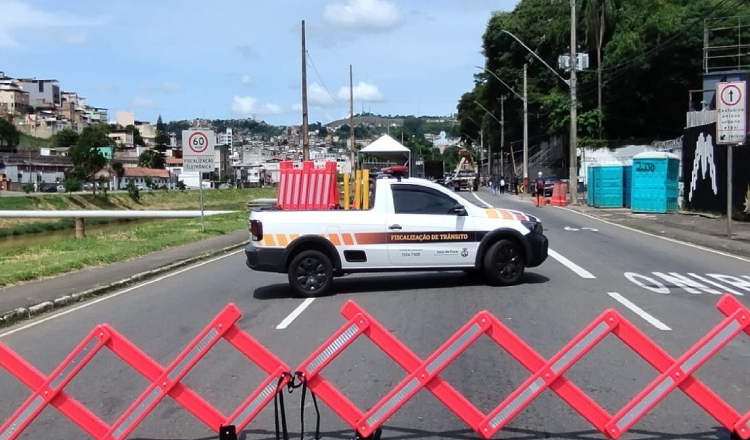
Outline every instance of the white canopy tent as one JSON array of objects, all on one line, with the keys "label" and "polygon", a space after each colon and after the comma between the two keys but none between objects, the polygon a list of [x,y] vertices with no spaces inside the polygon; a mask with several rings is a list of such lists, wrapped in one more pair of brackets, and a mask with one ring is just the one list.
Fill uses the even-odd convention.
[{"label": "white canopy tent", "polygon": [[392,160],[401,164],[404,159],[406,159],[405,163],[408,168],[408,173],[411,177],[411,150],[387,134],[385,134],[359,151],[361,153],[387,160]]}]

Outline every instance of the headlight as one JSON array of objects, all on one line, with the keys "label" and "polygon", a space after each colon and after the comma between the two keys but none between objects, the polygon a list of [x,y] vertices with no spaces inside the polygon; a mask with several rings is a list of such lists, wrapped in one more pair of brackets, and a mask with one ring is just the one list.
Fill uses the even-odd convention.
[{"label": "headlight", "polygon": [[522,224],[530,231],[534,233],[542,234],[543,232],[543,227],[541,221],[522,221]]}]

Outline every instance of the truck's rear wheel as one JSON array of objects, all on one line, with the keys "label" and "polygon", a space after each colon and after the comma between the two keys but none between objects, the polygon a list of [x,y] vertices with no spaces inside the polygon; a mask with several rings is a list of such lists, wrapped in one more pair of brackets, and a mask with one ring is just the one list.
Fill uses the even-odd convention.
[{"label": "truck's rear wheel", "polygon": [[483,269],[489,284],[493,285],[506,286],[518,284],[523,276],[525,265],[523,250],[520,243],[511,239],[501,239],[492,245],[484,256],[484,262]]},{"label": "truck's rear wheel", "polygon": [[316,250],[307,250],[300,253],[293,258],[289,266],[288,273],[288,277],[289,283],[293,291],[298,295],[305,297],[314,297],[326,295],[331,289],[333,277],[333,270],[331,260],[323,253]]}]

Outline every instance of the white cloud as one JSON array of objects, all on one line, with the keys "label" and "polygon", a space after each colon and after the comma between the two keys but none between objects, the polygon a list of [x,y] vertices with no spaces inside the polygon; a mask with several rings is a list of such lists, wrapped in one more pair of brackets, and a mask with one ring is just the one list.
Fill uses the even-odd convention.
[{"label": "white cloud", "polygon": [[231,106],[231,112],[237,116],[246,117],[257,115],[261,115],[278,114],[282,113],[282,108],[277,104],[270,103],[260,104],[259,106],[257,98],[250,96],[240,97],[242,96],[234,96]]},{"label": "white cloud", "polygon": [[146,108],[150,108],[154,107],[154,104],[152,100],[148,98],[140,97],[134,97],[131,101],[131,105],[134,107]]},{"label": "white cloud", "polygon": [[245,75],[241,76],[240,80],[242,84],[249,85],[251,82],[251,77],[248,75]]},{"label": "white cloud", "polygon": [[1,0],[0,5],[1,12],[0,17],[0,47],[17,47],[22,45],[14,35],[24,36],[39,33],[55,40],[66,43],[79,44],[86,41],[87,35],[82,31],[69,32],[62,29],[99,26],[109,21],[104,17],[80,17],[57,11],[53,12],[35,8],[23,1],[17,0]]},{"label": "white cloud", "polygon": [[335,3],[326,5],[323,16],[324,20],[330,25],[352,30],[369,31],[383,31],[392,29],[398,26],[403,20],[404,16],[393,3],[383,0],[348,0],[344,3]]},{"label": "white cloud", "polygon": [[322,106],[320,107],[328,106],[334,103],[334,99],[325,88],[317,83],[314,83],[309,86],[307,91],[308,101],[309,104],[315,106]]},{"label": "white cloud", "polygon": [[[383,101],[385,98],[383,94],[376,85],[367,83],[363,81],[359,81],[353,88],[353,96],[355,100],[367,102],[374,102]],[[348,102],[350,93],[349,87],[341,87],[338,92],[337,95],[340,100]]]}]

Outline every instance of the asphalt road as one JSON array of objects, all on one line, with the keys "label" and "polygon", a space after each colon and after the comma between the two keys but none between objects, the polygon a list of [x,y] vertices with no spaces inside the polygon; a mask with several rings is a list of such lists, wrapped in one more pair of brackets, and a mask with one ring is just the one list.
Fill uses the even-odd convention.
[{"label": "asphalt road", "polygon": [[[538,208],[509,196],[493,196],[483,189],[477,195],[487,204],[529,211],[542,219],[551,244],[551,256],[542,266],[528,270],[523,285],[495,289],[461,272],[355,275],[336,280],[336,294],[311,301],[291,297],[283,275],[249,272],[241,252],[211,260],[79,306],[4,330],[0,339],[46,375],[99,323],[107,322],[160,364],[167,365],[227,303],[235,303],[244,314],[237,325],[294,369],[346,321],[338,312],[348,299],[356,302],[423,360],[480,310],[489,311],[545,358],[549,358],[607,308],[613,308],[674,357],[678,357],[724,317],[715,307],[720,292],[727,291],[746,305],[750,305],[750,262],[631,231],[562,209],[548,207]],[[566,376],[612,415],[649,383],[658,373],[612,334],[571,367]],[[530,373],[487,337],[482,337],[440,374],[485,414],[523,382]],[[325,377],[363,411],[372,406],[406,375],[402,369],[362,335],[322,371]],[[101,351],[64,390],[111,424],[149,383],[113,354]],[[265,375],[223,340],[187,376],[184,382],[226,415],[245,399]],[[729,438],[720,425],[678,390],[671,393],[622,438],[697,439]],[[530,439],[543,438],[585,439],[603,436],[551,391],[544,391],[494,438]],[[383,439],[477,438],[476,434],[424,389],[385,422]],[[739,335],[696,372],[696,376],[741,413],[748,409],[750,392],[749,348],[746,335]],[[158,439],[203,439],[215,435],[168,397],[139,426],[129,438]],[[46,408],[22,437],[83,438],[82,431],[51,408]],[[28,397],[29,389],[0,368],[0,420],[5,420]],[[245,439],[274,438],[274,407],[269,406],[245,429]],[[354,432],[321,402],[323,438],[352,438]],[[299,432],[299,391],[285,396],[290,430]],[[309,395],[306,404],[306,432],[314,428],[314,411]]]}]

